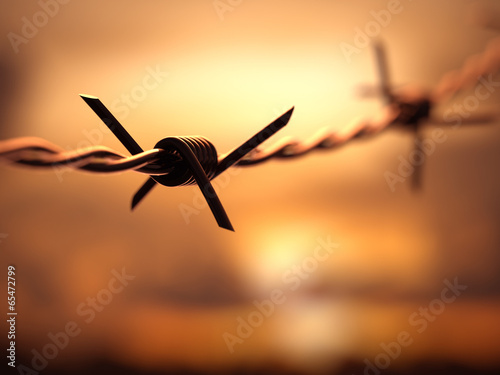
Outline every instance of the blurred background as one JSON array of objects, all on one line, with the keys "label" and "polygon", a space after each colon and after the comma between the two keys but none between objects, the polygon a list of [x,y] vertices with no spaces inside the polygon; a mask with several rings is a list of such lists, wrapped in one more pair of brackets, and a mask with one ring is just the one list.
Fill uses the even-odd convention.
[{"label": "blurred background", "polygon": [[[16,267],[17,308],[16,363],[45,374],[96,374],[239,373],[331,374],[496,373],[500,368],[500,238],[499,119],[493,123],[443,128],[446,138],[426,160],[421,192],[412,192],[409,179],[390,188],[383,174],[397,172],[401,158],[407,158],[413,146],[412,134],[390,130],[331,152],[317,152],[297,160],[272,161],[254,168],[234,168],[213,182],[237,232],[219,229],[196,187],[156,188],[132,214],[129,209],[131,197],[146,178],[134,172],[100,175],[62,169],[36,170],[5,165],[0,166],[0,263],[6,280],[8,264]],[[145,150],[166,136],[203,135],[211,140],[221,154],[237,146],[291,107],[297,107],[289,125],[269,142],[288,136],[304,140],[325,126],[341,132],[359,118],[371,119],[381,115],[381,99],[363,100],[356,95],[358,85],[378,83],[374,54],[368,43],[380,37],[386,44],[394,86],[413,84],[431,91],[448,71],[461,68],[470,56],[481,52],[497,34],[500,9],[495,1],[450,1],[205,0],[129,1],[0,1],[0,139],[28,136],[42,137],[68,150],[99,144],[127,152],[77,94],[98,95]],[[438,119],[476,93],[470,88],[440,105],[433,114]],[[496,91],[473,110],[477,116],[496,109],[500,96]],[[54,346],[51,337],[65,331],[68,322],[75,322],[78,334]],[[282,292],[281,304],[274,304],[265,318],[257,307],[278,291]],[[450,284],[464,286],[450,303]],[[429,125],[422,134],[429,139],[435,126]],[[330,253],[314,250],[331,242]],[[128,275],[121,288],[117,274]],[[403,336],[407,345],[394,344]],[[9,327],[3,322],[2,338]]]}]

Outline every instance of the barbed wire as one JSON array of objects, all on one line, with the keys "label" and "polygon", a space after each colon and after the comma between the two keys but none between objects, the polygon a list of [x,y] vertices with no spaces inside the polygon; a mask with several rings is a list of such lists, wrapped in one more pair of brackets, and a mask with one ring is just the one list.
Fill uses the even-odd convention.
[{"label": "barbed wire", "polygon": [[[356,139],[373,136],[391,127],[402,127],[412,131],[420,139],[419,128],[423,123],[429,121],[432,108],[438,103],[447,101],[458,92],[472,86],[480,77],[500,70],[500,37],[490,42],[484,52],[470,57],[461,69],[446,73],[430,93],[414,90],[405,90],[395,93],[391,88],[385,50],[381,43],[374,44],[379,74],[380,94],[385,97],[386,103],[379,116],[371,120],[356,121],[347,128],[334,132],[329,128],[321,129],[309,139],[298,141],[287,137],[264,149],[258,146],[285,126],[292,116],[293,108],[230,153],[219,155],[211,142],[202,137],[172,137],[163,139],[153,149],[145,151],[140,147],[98,98],[84,95],[82,97],[129,151],[132,155],[128,156],[103,146],[95,146],[73,151],[67,151],[43,139],[30,137],[0,141],[0,158],[9,162],[30,167],[45,168],[56,168],[67,167],[95,173],[112,173],[132,170],[150,176],[146,182],[133,197],[132,204],[133,209],[157,183],[167,186],[199,185],[220,227],[232,230],[232,226],[210,182],[228,168],[234,166],[254,166],[275,159],[289,159],[301,157],[315,150],[336,149]],[[420,148],[420,142],[416,142],[416,148]],[[422,173],[414,173],[417,178]]]},{"label": "barbed wire", "polygon": [[[182,162],[182,158],[176,155],[170,154],[161,149],[151,149],[129,157],[123,154],[104,146],[93,146],[72,151],[67,151],[44,139],[32,137],[26,137],[0,141],[0,159],[30,167],[48,168],[65,167],[84,170],[89,172],[102,173],[122,172],[131,170],[148,175],[162,175],[170,172],[176,164]],[[252,150],[235,164],[235,166],[251,166],[268,161],[273,158],[294,158],[303,156],[317,149],[330,149],[342,146],[354,139],[377,134],[380,131],[392,124],[397,123],[398,117],[394,109],[378,122],[360,122],[349,130],[335,133],[328,128],[321,129],[309,139],[302,141],[297,141],[290,137],[284,138],[272,145],[264,149],[256,148]],[[157,164],[161,159],[162,165]]]},{"label": "barbed wire", "polygon": [[150,175],[161,175],[170,172],[172,168],[159,168],[155,163],[167,156],[163,150],[157,149],[149,150],[142,153],[128,157],[109,148],[102,146],[95,146],[73,151],[66,151],[51,143],[41,138],[27,137],[13,139],[0,142],[0,158],[8,161],[26,166],[44,168],[69,167],[97,173],[107,173],[131,170]]}]

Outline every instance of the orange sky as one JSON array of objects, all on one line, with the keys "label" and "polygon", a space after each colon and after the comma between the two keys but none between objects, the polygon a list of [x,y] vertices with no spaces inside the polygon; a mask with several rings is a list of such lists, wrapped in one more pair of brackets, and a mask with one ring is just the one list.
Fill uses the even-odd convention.
[{"label": "orange sky", "polygon": [[[498,171],[500,130],[497,124],[446,130],[447,141],[439,145],[426,164],[423,192],[412,194],[409,183],[399,184],[392,194],[383,173],[397,170],[400,155],[408,156],[412,143],[411,135],[393,130],[332,152],[312,154],[301,160],[272,162],[223,176],[213,182],[237,232],[221,231],[206,207],[186,223],[179,209],[181,204],[196,207],[197,187],[158,188],[131,214],[128,202],[145,177],[131,172],[104,176],[72,171],[61,173],[0,166],[0,232],[9,235],[1,244],[0,265],[15,264],[19,270],[19,305],[25,320],[19,327],[19,343],[28,359],[32,348],[43,347],[49,330],[60,330],[69,320],[83,321],[74,308],[107,285],[111,270],[124,268],[137,277],[54,362],[102,357],[139,367],[167,367],[176,363],[201,369],[274,361],[312,370],[312,362],[376,356],[380,342],[407,328],[406,316],[441,292],[443,280],[457,277],[469,287],[466,296],[450,307],[404,356],[407,361],[435,356],[477,364],[495,362],[496,354],[486,348],[498,347],[500,334],[488,325],[497,311],[500,207]],[[39,136],[70,150],[90,141],[126,152],[78,96],[80,92],[100,97],[145,150],[167,135],[204,135],[223,153],[235,147],[293,106],[297,107],[289,125],[272,140],[287,136],[303,139],[326,126],[340,132],[361,117],[369,119],[379,115],[383,101],[356,98],[356,87],[377,82],[373,52],[368,46],[346,59],[340,44],[354,44],[355,34],[388,9],[388,1],[266,0],[245,1],[219,16],[212,1],[69,1],[16,52],[7,36],[0,45],[0,138]],[[481,52],[497,32],[470,22],[470,1],[436,1],[403,1],[377,36],[386,42],[394,85],[415,84],[431,89],[447,71],[461,67],[469,55]],[[233,357],[228,352],[221,334],[236,328],[236,316],[250,313],[252,301],[281,286],[281,274],[310,255],[319,239],[329,236],[340,245],[340,250],[330,257],[259,332]],[[1,35],[22,34],[23,16],[30,20],[42,9],[36,2],[0,2]],[[143,98],[128,104],[123,97],[134,95],[152,70],[157,72]],[[455,339],[433,341],[450,330],[471,346],[454,344]],[[436,116],[470,95],[467,91],[437,109]],[[476,112],[494,109],[499,97],[495,92]],[[390,295],[391,305],[379,301],[380,295]],[[494,2],[478,2],[480,8]],[[163,355],[175,349],[176,356]]]}]

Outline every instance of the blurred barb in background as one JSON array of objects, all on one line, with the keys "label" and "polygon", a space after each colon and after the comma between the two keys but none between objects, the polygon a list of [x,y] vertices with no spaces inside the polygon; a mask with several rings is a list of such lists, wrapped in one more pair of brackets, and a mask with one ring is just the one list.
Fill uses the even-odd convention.
[{"label": "blurred barb in background", "polygon": [[[392,130],[331,152],[317,153],[296,161],[275,161],[253,168],[234,169],[213,181],[237,232],[218,230],[196,186],[158,189],[132,214],[129,210],[129,198],[144,178],[132,172],[104,176],[66,170],[39,171],[2,165],[0,191],[0,233],[10,234],[1,244],[1,269],[16,265],[18,322],[16,340],[17,364],[46,374],[81,373],[161,374],[166,373],[346,373],[350,374],[497,373],[499,368],[500,204],[499,196],[500,123],[443,129],[444,139],[427,159],[421,192],[413,194],[408,183],[397,183],[393,192],[384,177],[386,171],[396,173],[413,148],[413,137]],[[378,84],[371,43],[381,38],[387,47],[391,81],[396,88],[409,83],[431,92],[446,73],[461,68],[470,56],[481,52],[497,34],[500,11],[495,1],[270,1],[79,1],[42,0],[35,2],[0,2],[0,27],[4,36],[0,46],[0,137],[36,136],[44,138],[68,150],[98,144],[126,151],[77,95],[82,92],[99,96],[145,150],[166,136],[204,135],[224,154],[293,106],[297,108],[289,125],[278,135],[305,139],[324,126],[343,132],[360,116],[369,120],[381,115],[382,100],[359,100],[354,91],[359,84]],[[498,110],[499,96],[494,85],[490,96],[474,105],[474,85],[433,109],[436,117],[460,115],[461,105],[478,115]],[[432,136],[432,126],[422,131],[424,140]],[[338,244],[326,252],[320,241]]]}]

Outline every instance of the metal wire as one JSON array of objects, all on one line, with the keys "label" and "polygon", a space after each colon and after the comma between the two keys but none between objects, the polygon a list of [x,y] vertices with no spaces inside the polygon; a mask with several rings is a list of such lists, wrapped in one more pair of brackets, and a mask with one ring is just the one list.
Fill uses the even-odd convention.
[{"label": "metal wire", "polygon": [[292,109],[239,147],[225,155],[218,155],[213,145],[202,137],[170,137],[159,142],[153,149],[144,152],[118,121],[96,97],[82,96],[85,101],[113,132],[132,155],[128,156],[106,147],[96,146],[74,151],[67,151],[43,139],[37,138],[22,138],[0,141],[0,160],[31,167],[44,168],[60,168],[67,167],[97,173],[123,172],[131,170],[151,176],[133,198],[132,208],[158,183],[168,186],[178,186],[188,184],[199,184],[220,226],[232,230],[232,226],[209,181],[231,166],[254,166],[273,159],[289,159],[302,157],[315,150],[332,150],[347,144],[353,140],[375,135],[390,127],[399,126],[411,130],[418,136],[418,128],[425,121],[429,120],[431,110],[434,105],[447,100],[461,90],[468,88],[482,76],[500,70],[500,37],[490,43],[482,54],[473,56],[467,60],[462,69],[445,74],[436,87],[428,94],[408,90],[397,93],[391,92],[385,51],[381,44],[375,44],[375,49],[379,70],[381,94],[386,98],[386,104],[379,117],[369,121],[357,121],[347,128],[333,133],[330,128],[323,128],[308,139],[300,141],[285,138],[266,148],[256,147],[288,123],[293,111]]},{"label": "metal wire", "polygon": [[397,108],[392,107],[388,107],[382,117],[377,120],[356,122],[348,128],[338,132],[332,132],[330,128],[325,127],[316,132],[313,136],[308,139],[301,141],[294,140],[291,138],[284,138],[272,145],[264,149],[257,148],[237,163],[238,166],[251,166],[263,163],[272,159],[289,159],[302,157],[316,150],[329,150],[338,148],[356,139],[363,138],[375,135],[391,126],[397,123],[401,113]]},{"label": "metal wire", "polygon": [[443,102],[464,89],[470,88],[477,84],[480,78],[490,74],[494,74],[500,72],[500,37],[490,40],[483,52],[473,55],[468,58],[460,69],[450,71],[444,75],[430,94],[431,100],[436,103]]},{"label": "metal wire", "polygon": [[[444,74],[436,86],[428,94],[416,88],[408,88],[397,95],[389,91],[388,73],[385,52],[381,44],[375,44],[375,52],[379,64],[380,86],[380,92],[386,99],[388,104],[384,109],[381,119],[376,120],[359,122],[347,132],[339,133],[333,133],[327,128],[322,129],[309,139],[305,141],[295,141],[288,139],[283,139],[265,150],[257,149],[237,164],[241,166],[249,166],[259,164],[274,158],[280,159],[295,158],[305,155],[314,150],[335,149],[353,140],[366,136],[376,134],[392,125],[407,125],[407,129],[417,130],[418,123],[429,119],[431,107],[439,103],[444,103],[461,91],[472,87],[489,74],[497,73],[500,69],[500,36],[490,41],[483,52],[469,57],[461,68]],[[494,115],[486,115],[472,119],[478,122],[487,122],[498,116]],[[496,81],[495,87],[499,85]]]},{"label": "metal wire", "polygon": [[[17,138],[0,142],[0,159],[4,159],[10,162],[32,167],[47,168],[65,167],[99,173],[105,173],[120,172],[132,170],[141,173],[156,176],[167,174],[183,161],[180,157],[168,150],[156,149],[149,150],[132,156],[126,156],[105,146],[96,146],[74,151],[65,151],[59,147],[43,139],[37,138]],[[392,125],[397,123],[400,113],[394,108],[390,108],[380,120],[371,122],[360,122],[353,125],[350,129],[335,133],[328,128],[321,129],[309,139],[302,141],[295,141],[289,138],[285,138],[266,148],[256,148],[238,162],[234,166],[250,166],[262,163],[274,158],[281,159],[288,159],[304,156],[314,150],[338,148],[354,139],[374,135]]]},{"label": "metal wire", "polygon": [[161,175],[169,173],[173,168],[156,163],[161,159],[169,158],[171,163],[181,160],[177,156],[169,154],[163,150],[154,149],[128,157],[109,148],[102,146],[95,146],[73,151],[65,151],[59,147],[43,139],[27,137],[7,140],[0,142],[0,159],[26,166],[44,168],[69,167],[97,173],[110,173],[131,170],[150,175]]},{"label": "metal wire", "polygon": [[[461,69],[451,71],[445,74],[433,90],[424,98],[421,93],[412,103],[402,99],[404,92],[390,102],[385,108],[381,117],[372,121],[359,121],[348,129],[336,133],[327,128],[321,129],[309,139],[302,141],[293,140],[289,138],[283,139],[265,149],[257,148],[234,165],[238,166],[250,166],[260,164],[272,159],[289,159],[303,156],[314,150],[334,149],[346,144],[352,140],[376,134],[392,125],[398,124],[409,125],[417,121],[408,119],[408,108],[403,108],[410,103],[410,111],[417,111],[424,101],[434,104],[445,101],[460,91],[469,88],[476,83],[480,77],[500,71],[500,36],[490,41],[483,52],[469,57]],[[29,137],[0,141],[0,159],[31,167],[68,167],[98,173],[107,173],[131,170],[153,176],[167,174],[182,160],[179,156],[158,148],[128,156],[101,145],[75,151],[66,151],[43,139]],[[375,44],[375,50],[379,64],[379,72],[386,72],[381,77],[388,76],[385,61],[385,53],[380,44]],[[381,82],[382,94],[392,97],[392,93],[388,91],[388,82]],[[425,113],[415,120],[422,120],[429,113]],[[99,116],[103,118],[102,112],[107,110],[103,107]],[[107,116],[113,116],[108,111]],[[162,164],[157,163],[161,158]]]}]

